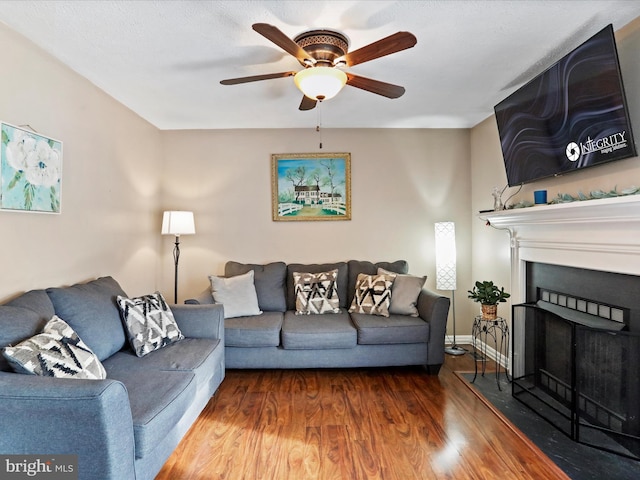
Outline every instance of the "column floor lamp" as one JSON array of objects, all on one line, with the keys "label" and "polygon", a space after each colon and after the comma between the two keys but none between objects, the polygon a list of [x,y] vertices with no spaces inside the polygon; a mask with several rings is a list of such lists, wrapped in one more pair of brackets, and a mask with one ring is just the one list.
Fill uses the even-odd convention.
[{"label": "column floor lamp", "polygon": [[451,290],[452,300],[451,298],[453,325],[453,342],[450,347],[444,348],[446,353],[452,355],[462,355],[467,351],[456,344],[456,326],[455,303],[456,277],[456,261],[455,226],[454,222],[439,222],[435,224],[436,269],[436,288],[440,290]]},{"label": "column floor lamp", "polygon": [[174,303],[178,303],[178,269],[180,253],[180,235],[195,234],[195,228],[193,212],[187,211],[165,211],[163,215],[162,230],[162,235],[175,235],[175,242],[173,251],[174,265]]}]

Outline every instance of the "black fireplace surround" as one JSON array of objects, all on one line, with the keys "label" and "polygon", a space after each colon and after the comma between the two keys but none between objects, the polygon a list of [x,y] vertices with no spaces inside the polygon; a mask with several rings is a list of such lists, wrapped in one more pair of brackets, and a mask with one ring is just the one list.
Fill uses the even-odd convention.
[{"label": "black fireplace surround", "polygon": [[526,303],[512,306],[513,360],[512,396],[576,441],[640,461],[640,277],[628,275],[538,263],[526,263]]}]

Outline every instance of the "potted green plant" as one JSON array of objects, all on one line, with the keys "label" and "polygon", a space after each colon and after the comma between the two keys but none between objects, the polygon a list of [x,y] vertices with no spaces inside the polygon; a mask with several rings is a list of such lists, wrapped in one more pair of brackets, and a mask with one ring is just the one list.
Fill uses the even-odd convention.
[{"label": "potted green plant", "polygon": [[495,320],[497,317],[497,305],[501,302],[506,302],[506,299],[510,297],[509,293],[505,292],[504,287],[498,287],[491,281],[476,281],[473,289],[468,291],[468,297],[481,304],[482,316],[484,320]]}]

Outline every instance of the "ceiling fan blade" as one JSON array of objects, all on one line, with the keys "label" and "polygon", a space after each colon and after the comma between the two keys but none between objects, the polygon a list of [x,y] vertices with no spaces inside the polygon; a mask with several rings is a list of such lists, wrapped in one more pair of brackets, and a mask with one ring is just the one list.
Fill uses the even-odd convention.
[{"label": "ceiling fan blade", "polygon": [[251,27],[257,32],[290,54],[297,58],[300,63],[305,64],[305,60],[312,64],[316,61],[302,48],[275,26],[263,23],[256,23]]},{"label": "ceiling fan blade", "polygon": [[346,73],[348,78],[346,83],[351,86],[365,90],[392,99],[401,97],[406,92],[404,87],[375,80],[359,76],[350,73]]},{"label": "ceiling fan blade", "polygon": [[316,107],[317,101],[308,97],[303,95],[303,97],[299,107],[299,110],[305,111],[306,110],[310,110]]},{"label": "ceiling fan blade", "polygon": [[411,33],[401,31],[384,38],[346,54],[342,59],[336,61],[344,60],[348,66],[353,66],[413,47],[417,42],[416,37]]},{"label": "ceiling fan blade", "polygon": [[297,72],[293,71],[283,72],[270,74],[266,74],[228,79],[226,79],[219,82],[223,85],[233,85],[252,82],[264,80],[294,76]]}]

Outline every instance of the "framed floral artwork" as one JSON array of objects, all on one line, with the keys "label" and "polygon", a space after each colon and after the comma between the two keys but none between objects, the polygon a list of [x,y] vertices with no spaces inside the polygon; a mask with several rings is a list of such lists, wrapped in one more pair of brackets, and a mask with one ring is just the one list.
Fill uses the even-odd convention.
[{"label": "framed floral artwork", "polygon": [[351,220],[351,186],[350,181],[351,159],[349,153],[313,153],[311,154],[272,154],[272,216],[274,221],[318,221]]},{"label": "framed floral artwork", "polygon": [[4,210],[55,213],[60,213],[61,203],[62,159],[62,142],[22,128],[5,123],[0,123],[1,140],[0,145],[0,209]]}]

